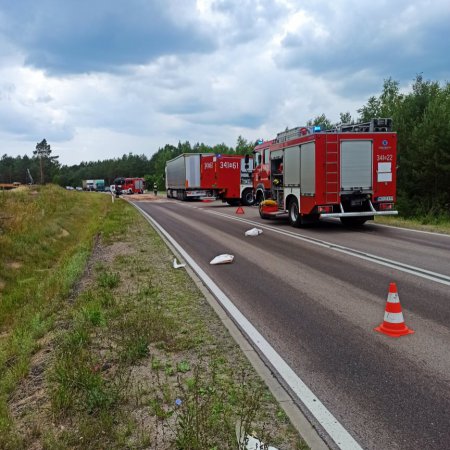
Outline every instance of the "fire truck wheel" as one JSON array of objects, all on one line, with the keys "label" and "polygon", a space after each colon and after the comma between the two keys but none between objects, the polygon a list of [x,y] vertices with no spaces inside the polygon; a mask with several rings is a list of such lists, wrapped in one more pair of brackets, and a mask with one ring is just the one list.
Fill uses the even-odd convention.
[{"label": "fire truck wheel", "polygon": [[262,191],[257,191],[256,196],[256,203],[259,204],[263,201],[264,201],[264,193],[263,195]]},{"label": "fire truck wheel", "polygon": [[244,206],[250,206],[254,204],[255,202],[255,198],[254,200],[252,189],[246,189],[243,191],[242,198],[242,202]]},{"label": "fire truck wheel", "polygon": [[346,226],[361,226],[369,219],[366,217],[341,217],[340,219],[342,224]]},{"label": "fire truck wheel", "polygon": [[298,203],[296,200],[292,200],[289,205],[289,222],[292,226],[296,227],[300,227],[302,224],[302,220],[299,211]]}]

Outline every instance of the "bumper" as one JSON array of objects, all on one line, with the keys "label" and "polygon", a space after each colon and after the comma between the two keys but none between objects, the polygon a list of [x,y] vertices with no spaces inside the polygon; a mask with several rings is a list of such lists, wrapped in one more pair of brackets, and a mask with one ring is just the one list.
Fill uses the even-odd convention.
[{"label": "bumper", "polygon": [[328,213],[320,214],[320,217],[332,217],[336,218],[345,217],[368,217],[379,216],[398,215],[398,211],[391,210],[389,211],[378,211],[356,212],[348,212],[332,213]]}]

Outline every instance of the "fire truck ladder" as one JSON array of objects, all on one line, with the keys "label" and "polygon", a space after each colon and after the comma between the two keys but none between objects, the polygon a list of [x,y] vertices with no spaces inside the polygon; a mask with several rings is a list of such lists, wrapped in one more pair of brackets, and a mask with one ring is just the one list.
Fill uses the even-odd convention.
[{"label": "fire truck ladder", "polygon": [[352,124],[339,124],[334,128],[326,131],[331,132],[388,132],[392,131],[392,118],[374,118],[368,122]]},{"label": "fire truck ladder", "polygon": [[326,140],[325,144],[326,148],[325,153],[325,203],[338,203],[339,199],[339,189],[338,156],[338,143],[337,134],[326,134]]}]

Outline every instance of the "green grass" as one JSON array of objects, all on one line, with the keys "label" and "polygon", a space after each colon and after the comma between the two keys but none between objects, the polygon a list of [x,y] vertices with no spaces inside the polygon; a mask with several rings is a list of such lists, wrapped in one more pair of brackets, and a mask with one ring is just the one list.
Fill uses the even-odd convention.
[{"label": "green grass", "polygon": [[11,419],[7,406],[8,397],[28,371],[31,357],[40,347],[39,340],[54,327],[56,314],[64,305],[72,287],[83,272],[93,244],[93,238],[99,230],[99,219],[107,215],[108,203],[100,196],[74,196],[62,189],[52,186],[46,186],[33,191],[25,189],[18,192],[0,193],[2,214],[0,221],[0,280],[1,284],[0,301],[0,447],[8,445],[3,439],[11,429]]},{"label": "green grass", "polygon": [[[22,263],[12,276],[6,263],[1,267],[2,293],[0,356],[0,448],[25,448],[36,445],[52,449],[63,448],[117,449],[128,448],[236,448],[235,426],[239,422],[246,432],[255,431],[260,439],[285,448],[306,448],[249,364],[185,271],[171,269],[173,257],[167,247],[135,210],[123,201],[111,202],[108,196],[69,192],[46,186],[36,194],[27,193],[2,200],[10,212],[24,209],[37,213],[38,217],[27,214],[3,227],[1,237],[9,261]],[[43,372],[30,396],[25,387],[34,379],[30,374]],[[36,271],[45,274],[37,282]],[[19,400],[25,397],[27,401],[24,407]],[[26,255],[18,251],[27,247]],[[63,204],[55,205],[55,198]]]},{"label": "green grass", "polygon": [[418,218],[405,218],[398,216],[380,216],[375,218],[375,222],[381,224],[393,226],[440,233],[450,234],[450,220],[444,216],[434,217],[426,216]]}]

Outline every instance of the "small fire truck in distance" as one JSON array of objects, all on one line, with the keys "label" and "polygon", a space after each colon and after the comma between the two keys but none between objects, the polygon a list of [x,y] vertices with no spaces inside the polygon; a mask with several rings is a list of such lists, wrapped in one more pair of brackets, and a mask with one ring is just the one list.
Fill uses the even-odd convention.
[{"label": "small fire truck in distance", "polygon": [[222,155],[210,153],[190,153],[181,155],[166,162],[166,181],[167,197],[182,200],[194,199],[219,198],[231,205],[243,204],[248,205],[253,204],[252,174],[253,160],[242,155]]},{"label": "small fire truck in distance", "polygon": [[111,187],[111,191],[113,191],[117,194],[143,194],[144,190],[144,186],[145,180],[142,178],[131,178],[117,177],[114,181]]},{"label": "small fire truck in distance", "polygon": [[276,138],[270,141],[258,143],[254,150],[255,160],[255,168],[253,174],[253,184],[256,200],[259,204],[260,216],[265,219],[287,214],[291,225],[296,226],[317,221],[321,217],[330,217],[339,218],[344,225],[361,225],[377,215],[397,215],[393,205],[396,200],[396,133],[391,132],[392,119],[373,119],[369,122],[351,125],[342,125],[332,130],[321,131],[320,127],[312,126],[298,127],[278,133]]}]

